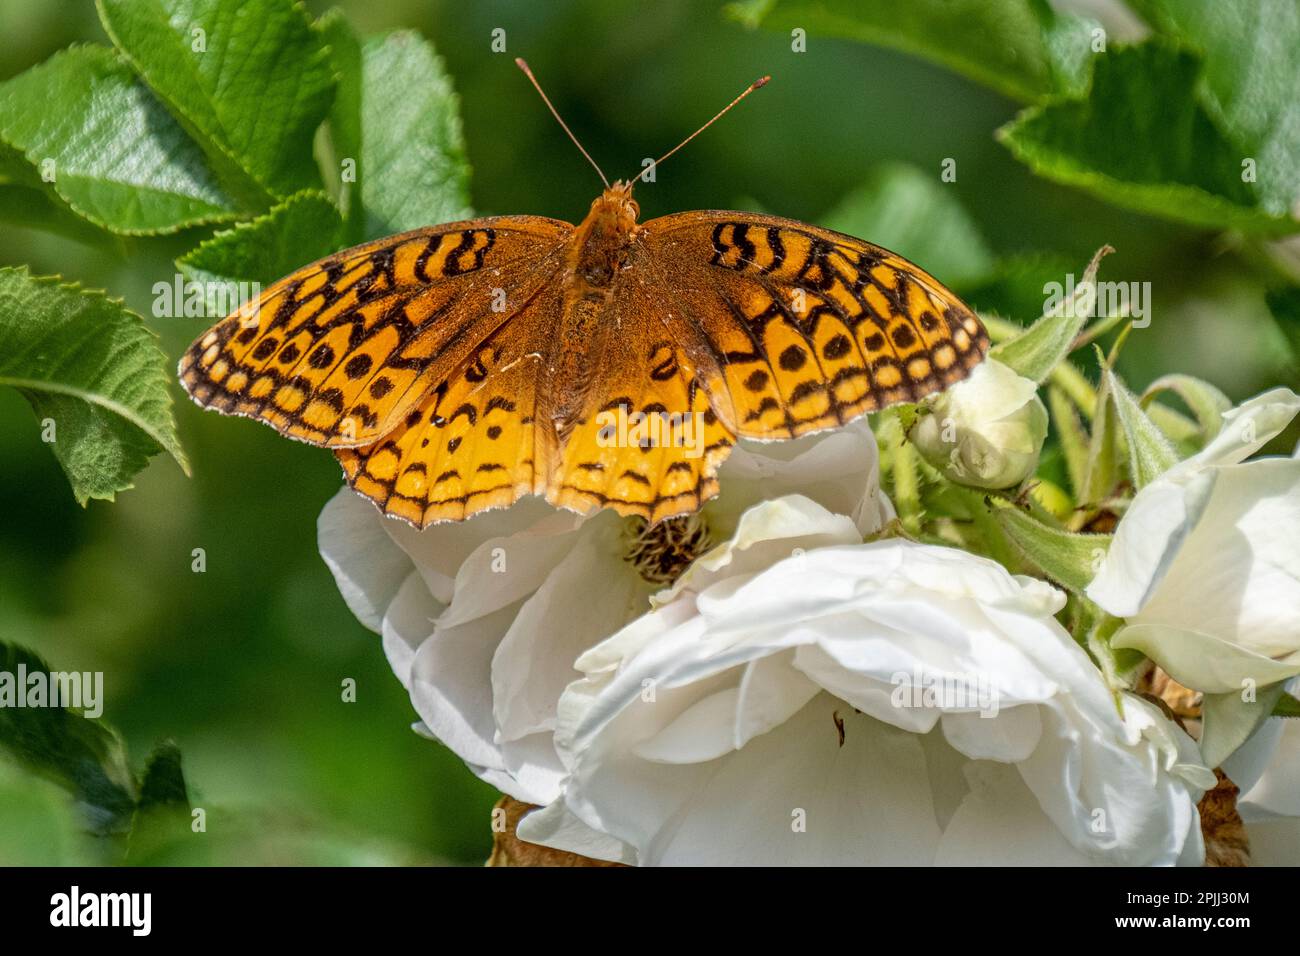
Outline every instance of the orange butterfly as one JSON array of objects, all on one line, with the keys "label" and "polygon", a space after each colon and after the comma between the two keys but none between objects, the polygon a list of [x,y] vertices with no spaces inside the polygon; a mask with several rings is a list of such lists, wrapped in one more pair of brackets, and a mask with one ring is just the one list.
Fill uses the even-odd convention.
[{"label": "orange butterfly", "polygon": [[[298,270],[197,338],[180,361],[180,380],[198,404],[224,413],[259,418],[287,436],[334,450],[352,487],[388,513],[419,527],[505,506],[530,493],[577,512],[607,507],[654,522],[694,511],[719,491],[715,473],[738,437],[773,441],[831,428],[888,405],[918,400],[967,376],[988,350],[989,338],[974,313],[930,275],[880,246],[793,220],[741,212],[695,210],[640,223],[631,188],[652,166],[630,182],[609,184],[579,225],[534,216],[491,217],[424,228],[345,250]],[[665,159],[764,82],[748,88]],[[542,98],[572,138],[539,85]]]}]

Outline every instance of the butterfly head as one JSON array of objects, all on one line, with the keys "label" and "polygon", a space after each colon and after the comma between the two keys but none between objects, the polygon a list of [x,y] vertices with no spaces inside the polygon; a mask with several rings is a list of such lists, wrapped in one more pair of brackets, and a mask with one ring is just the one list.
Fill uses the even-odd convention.
[{"label": "butterfly head", "polygon": [[632,184],[619,181],[610,186],[592,202],[590,211],[576,230],[571,241],[573,259],[571,267],[586,285],[599,289],[608,287],[617,273],[638,233],[639,206],[632,196]]},{"label": "butterfly head", "polygon": [[589,216],[604,221],[611,232],[618,234],[630,234],[635,231],[640,212],[639,205],[632,196],[633,182],[620,181],[615,182],[593,201]]}]

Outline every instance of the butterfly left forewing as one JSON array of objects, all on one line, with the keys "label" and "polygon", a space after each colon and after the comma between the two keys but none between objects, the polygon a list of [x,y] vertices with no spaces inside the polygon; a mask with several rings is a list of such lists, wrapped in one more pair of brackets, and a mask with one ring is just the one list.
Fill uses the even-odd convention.
[{"label": "butterfly left forewing", "polygon": [[508,323],[476,348],[430,389],[393,430],[369,445],[335,450],[351,488],[374,501],[383,512],[419,527],[462,519],[487,509],[505,507],[524,495],[544,491],[555,444],[553,434],[538,426],[538,404],[540,364],[561,306],[560,286],[551,280],[514,310]]},{"label": "butterfly left forewing", "polygon": [[337,253],[293,273],[208,330],[191,345],[180,362],[180,380],[198,404],[229,414],[258,418],[289,437],[330,448],[366,445],[394,430],[431,388],[510,317],[510,305],[523,300],[552,276],[548,265],[573,229],[568,224],[540,217],[495,217],[416,230]]},{"label": "butterfly left forewing", "polygon": [[989,337],[973,312],[930,275],[898,255],[859,239],[790,220],[742,212],[702,211],[673,215],[646,223],[639,238],[637,262],[655,277],[679,339],[713,355],[730,401],[731,424],[742,437],[787,438],[840,425],[869,411],[922,398],[964,378],[988,351]]}]

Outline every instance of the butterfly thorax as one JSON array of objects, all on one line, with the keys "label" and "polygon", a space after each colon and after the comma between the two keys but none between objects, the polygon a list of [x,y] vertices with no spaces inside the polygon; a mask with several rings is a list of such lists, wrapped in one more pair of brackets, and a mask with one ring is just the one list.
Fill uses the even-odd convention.
[{"label": "butterfly thorax", "polygon": [[586,394],[600,366],[600,359],[609,345],[612,329],[602,320],[613,292],[616,277],[628,258],[637,236],[639,207],[631,195],[632,185],[617,182],[594,201],[588,214],[573,233],[565,251],[565,267],[562,279],[564,305],[559,328],[555,330],[548,370],[554,388],[547,390],[555,399],[548,413],[561,440],[571,432],[586,404]]},{"label": "butterfly thorax", "polygon": [[574,232],[567,250],[566,287],[578,295],[596,294],[605,297],[636,236],[639,207],[631,195],[632,185],[616,182],[592,203],[589,213]]}]

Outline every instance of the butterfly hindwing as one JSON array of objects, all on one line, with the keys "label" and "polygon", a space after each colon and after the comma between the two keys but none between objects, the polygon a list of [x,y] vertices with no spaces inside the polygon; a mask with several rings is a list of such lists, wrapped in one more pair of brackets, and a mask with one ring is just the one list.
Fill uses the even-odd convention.
[{"label": "butterfly hindwing", "polygon": [[733,447],[736,438],[714,409],[725,397],[707,359],[699,361],[674,337],[667,317],[672,309],[663,289],[633,268],[615,286],[589,360],[595,373],[583,415],[561,445],[547,491],[550,503],[580,511],[607,506],[625,515],[638,515],[652,522],[694,511],[718,492],[717,469]]},{"label": "butterfly hindwing", "polygon": [[289,437],[319,445],[345,447],[368,444],[393,431],[430,390],[510,316],[499,304],[522,297],[551,276],[572,225],[540,217],[495,217],[418,230],[340,252],[293,273],[207,331],[191,345],[180,362],[180,379],[197,403],[223,412],[262,419]]}]

